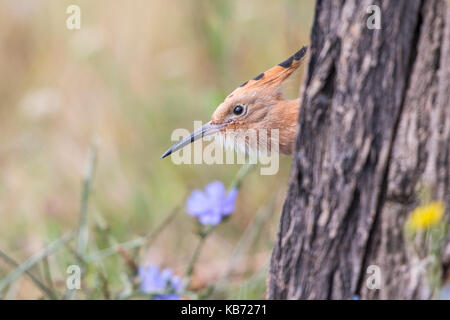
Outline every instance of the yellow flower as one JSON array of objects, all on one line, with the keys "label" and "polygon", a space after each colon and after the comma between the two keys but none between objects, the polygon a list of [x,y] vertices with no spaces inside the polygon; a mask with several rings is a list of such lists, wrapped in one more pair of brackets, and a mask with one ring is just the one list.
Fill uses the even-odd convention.
[{"label": "yellow flower", "polygon": [[422,230],[432,226],[438,223],[442,218],[444,214],[445,210],[445,204],[442,202],[433,202],[426,205],[420,206],[413,210],[409,218],[409,225],[415,230]]}]

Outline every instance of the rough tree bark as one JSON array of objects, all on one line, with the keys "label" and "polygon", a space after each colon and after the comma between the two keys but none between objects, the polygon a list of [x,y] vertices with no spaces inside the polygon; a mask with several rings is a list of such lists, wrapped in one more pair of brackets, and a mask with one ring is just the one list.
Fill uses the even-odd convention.
[{"label": "rough tree bark", "polygon": [[[290,184],[271,261],[267,297],[273,299],[351,299],[355,294],[364,299],[429,299],[431,295],[425,271],[419,267],[422,258],[412,253],[404,236],[404,223],[409,213],[419,204],[418,190],[424,186],[430,188],[433,199],[444,201],[449,215],[450,197],[450,0],[404,0],[388,1],[318,0],[311,37],[310,56],[302,97],[298,136],[291,171]],[[368,265],[379,265],[381,272],[381,290],[370,290],[365,286]],[[381,30],[371,30],[366,26],[368,5],[377,4],[381,9]],[[450,238],[444,246],[442,261],[444,270],[450,263]]]}]

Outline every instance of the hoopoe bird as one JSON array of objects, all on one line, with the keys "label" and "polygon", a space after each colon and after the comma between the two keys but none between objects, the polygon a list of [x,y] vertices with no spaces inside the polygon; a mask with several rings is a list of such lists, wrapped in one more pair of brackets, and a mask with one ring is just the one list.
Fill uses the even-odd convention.
[{"label": "hoopoe bird", "polygon": [[[298,117],[300,105],[300,98],[293,100],[287,100],[282,96],[281,85],[299,67],[307,52],[307,47],[303,47],[288,59],[260,74],[252,79],[243,83],[224,99],[214,112],[210,121],[200,128],[176,143],[165,152],[160,158],[164,158],[203,137],[215,134],[219,134],[224,141],[230,142],[237,149],[248,151],[258,150],[264,144],[265,150],[271,149],[268,142],[271,138],[262,139],[260,134],[256,140],[256,145],[251,145],[250,139],[239,139],[240,133],[244,134],[248,130],[260,131],[261,129],[265,130],[278,129],[278,149],[281,154],[292,155],[296,134]],[[230,136],[229,132],[236,132]]]}]

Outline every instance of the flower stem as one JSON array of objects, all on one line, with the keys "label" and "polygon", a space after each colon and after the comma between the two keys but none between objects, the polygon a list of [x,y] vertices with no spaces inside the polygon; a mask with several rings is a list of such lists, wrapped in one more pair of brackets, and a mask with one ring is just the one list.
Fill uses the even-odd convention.
[{"label": "flower stem", "polygon": [[201,251],[206,239],[209,235],[215,228],[217,226],[209,226],[207,227],[202,229],[199,233],[200,239],[195,249],[187,268],[186,269],[185,275],[187,279],[186,288],[189,286],[191,277],[193,273],[195,266],[196,261],[197,261]]},{"label": "flower stem", "polygon": [[[206,239],[209,235],[217,226],[207,226],[200,229],[199,233],[200,239],[196,247],[188,265],[186,269],[185,276],[187,280],[186,283],[186,288],[188,288],[190,284],[192,273],[193,275],[194,268]],[[254,166],[254,164],[244,164],[240,169],[233,180],[230,185],[230,189],[238,189],[243,179],[251,170]]]},{"label": "flower stem", "polygon": [[198,258],[202,247],[206,239],[206,237],[202,235],[201,235],[200,239],[195,249],[187,268],[186,269],[185,275],[189,280],[194,270],[195,264]]},{"label": "flower stem", "polygon": [[239,170],[235,177],[231,183],[230,185],[230,189],[238,189],[243,179],[251,170],[251,169],[255,167],[255,165],[253,164],[244,164]]}]

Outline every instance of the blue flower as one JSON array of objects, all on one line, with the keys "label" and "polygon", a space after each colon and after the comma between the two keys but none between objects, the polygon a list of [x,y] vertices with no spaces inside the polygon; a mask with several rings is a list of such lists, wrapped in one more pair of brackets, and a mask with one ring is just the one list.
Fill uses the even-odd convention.
[{"label": "blue flower", "polygon": [[200,223],[204,225],[216,225],[221,222],[223,217],[231,214],[235,208],[235,201],[238,193],[237,189],[233,189],[227,194],[225,187],[221,181],[214,181],[206,186],[204,191],[198,190],[194,190],[187,200],[186,203],[186,209],[188,214],[197,218]]},{"label": "blue flower", "polygon": [[140,291],[150,294],[156,294],[154,298],[156,300],[178,300],[183,289],[183,284],[181,278],[173,274],[172,270],[168,269],[161,270],[161,269],[155,266],[151,265],[146,266],[138,268],[138,274],[141,280],[140,287]]}]

